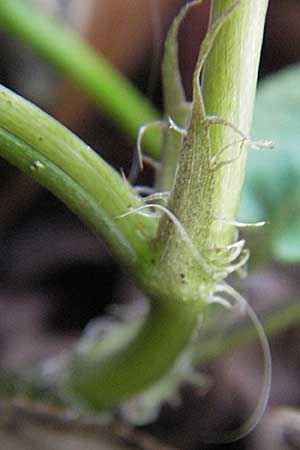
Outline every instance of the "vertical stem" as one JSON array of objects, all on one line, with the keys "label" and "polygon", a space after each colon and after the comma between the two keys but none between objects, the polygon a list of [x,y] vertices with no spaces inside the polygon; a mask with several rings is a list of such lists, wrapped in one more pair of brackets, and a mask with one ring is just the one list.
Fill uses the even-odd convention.
[{"label": "vertical stem", "polygon": [[[264,26],[265,17],[268,4],[268,0],[241,0],[240,5],[232,15],[217,36],[214,46],[206,62],[203,79],[203,94],[207,114],[219,116],[231,122],[248,136],[249,134],[252,120],[258,69]],[[214,210],[219,217],[233,220],[236,216],[245,172],[246,152],[243,152],[239,158],[240,145],[232,145],[223,155],[224,161],[237,157],[236,161],[220,170],[216,182],[214,196]],[[225,126],[213,126],[210,133],[212,151],[214,155],[221,149],[238,139],[237,135],[229,128]],[[232,240],[234,228],[216,220],[212,228],[210,240],[217,246],[225,245]],[[234,2],[234,0],[213,0],[211,23],[215,22]]]}]

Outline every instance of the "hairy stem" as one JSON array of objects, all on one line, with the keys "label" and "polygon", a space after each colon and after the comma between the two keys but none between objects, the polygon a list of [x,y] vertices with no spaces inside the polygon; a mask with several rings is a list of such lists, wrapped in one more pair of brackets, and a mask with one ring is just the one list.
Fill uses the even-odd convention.
[{"label": "hairy stem", "polygon": [[[221,192],[219,188],[226,169],[216,171],[211,159],[220,149],[232,142],[232,130],[229,136],[225,125],[214,127],[225,131],[222,140],[215,142],[211,123],[205,112],[206,107],[210,113],[220,113],[213,110],[215,92],[206,81],[204,92],[204,104],[199,86],[199,74],[205,60],[213,75],[221,67],[226,67],[224,78],[239,86],[245,78],[243,60],[247,46],[254,55],[249,58],[256,67],[246,75],[252,77],[251,86],[255,86],[265,9],[257,6],[267,4],[267,0],[250,0],[257,8],[251,8],[249,0],[241,0],[234,12],[230,1],[215,2],[211,28],[201,50],[194,78],[194,95],[191,121],[187,135],[183,142],[175,184],[169,206],[176,216],[165,214],[157,241],[152,242],[157,226],[157,219],[134,212],[117,220],[113,218],[141,205],[140,201],[114,171],[64,128],[4,89],[0,91],[0,127],[27,146],[29,157],[24,159],[19,154],[12,140],[2,155],[23,170],[34,174],[37,179],[58,195],[102,235],[112,248],[117,258],[131,271],[138,282],[151,297],[150,311],[145,321],[128,342],[117,341],[112,354],[82,351],[75,352],[65,375],[63,385],[71,397],[96,409],[111,408],[155,383],[173,367],[178,358],[189,344],[197,326],[199,316],[212,294],[216,284],[216,274],[207,259],[207,252],[233,240],[232,228],[224,225],[218,228],[220,236],[215,231],[215,215],[224,213],[232,219],[232,211],[236,209],[243,178],[241,161],[230,166],[230,178]],[[254,91],[249,90],[249,82],[241,88],[221,91],[221,98],[215,99],[216,104],[234,93],[240,101],[225,104],[224,119],[235,119],[232,109],[253,103]],[[234,199],[227,202],[224,210],[218,211],[220,200],[232,195]],[[243,130],[250,125],[252,111],[249,106]],[[219,58],[210,61],[212,45]],[[230,157],[235,157],[237,149],[230,149]],[[229,50],[224,51],[224,41],[229,42]],[[225,277],[222,271],[217,276],[219,281]],[[218,34],[223,26],[223,40]],[[53,165],[60,170],[51,172]],[[9,138],[3,134],[5,144]],[[40,29],[42,42],[45,37]],[[84,191],[76,192],[77,186]],[[57,177],[51,180],[52,172]],[[228,87],[224,80],[223,89]],[[37,153],[30,153],[32,147]]]},{"label": "hairy stem", "polygon": [[[256,90],[258,68],[263,34],[265,17],[268,4],[268,0],[241,0],[240,5],[229,19],[216,38],[215,44],[206,62],[203,77],[203,91],[206,113],[210,115],[215,115],[233,123],[241,131],[248,136],[251,129],[254,102]],[[217,125],[211,128],[210,133],[212,152],[215,156],[220,149],[230,146],[227,151],[222,154],[222,160],[237,159],[220,170],[216,181],[213,199],[213,209],[218,217],[231,220],[236,217],[245,173],[246,151],[240,152],[240,144],[231,145],[238,137],[236,133],[227,126]],[[223,246],[232,241],[234,230],[232,226],[220,221],[215,221],[211,230],[211,242],[218,246]],[[235,0],[213,0],[211,19],[212,24],[219,17],[233,4]]]},{"label": "hairy stem", "polygon": [[[188,124],[190,106],[187,101],[182,83],[179,64],[178,33],[182,20],[183,20],[190,5],[186,5],[175,18],[166,38],[164,56],[162,66],[162,79],[164,99],[164,114],[167,125],[170,118],[177,126],[185,128]],[[162,149],[161,154],[161,167],[157,177],[157,188],[161,191],[167,191],[172,189],[179,154],[183,139],[182,135],[166,125],[164,132]]]},{"label": "hairy stem", "polygon": [[[193,81],[193,99],[191,119],[180,153],[174,188],[168,205],[183,226],[199,254],[198,261],[191,257],[191,246],[187,246],[173,224],[166,218],[162,220],[158,242],[165,242],[162,261],[163,269],[173,273],[188,273],[190,278],[198,275],[203,294],[208,300],[216,285],[235,267],[229,263],[226,269],[226,259],[215,250],[228,251],[225,247],[235,241],[235,227],[227,221],[233,221],[237,210],[244,177],[246,150],[240,145],[232,145],[234,141],[241,140],[241,135],[248,133],[251,125],[260,52],[267,4],[267,0],[241,1],[214,1],[212,8],[212,18],[208,33],[201,46]],[[202,90],[199,79],[204,66],[205,68],[204,79],[206,80]],[[226,121],[235,122],[231,126]]]},{"label": "hairy stem", "polygon": [[[158,271],[153,275],[152,302],[149,315],[133,341],[110,356],[96,358],[92,355],[75,354],[68,382],[72,392],[84,403],[85,401],[97,409],[110,408],[155,382],[172,367],[178,357],[188,345],[196,329],[199,316],[206,306],[206,302],[212,298],[217,282],[222,280],[226,274],[223,267],[216,271],[207,258],[207,253],[221,242],[227,242],[225,238],[212,240],[214,236],[212,230],[215,218],[218,190],[214,189],[223,174],[222,170],[216,171],[211,159],[214,154],[210,142],[210,120],[206,114],[199,83],[199,74],[213,44],[217,47],[221,44],[217,36],[222,26],[227,31],[226,38],[229,42],[232,59],[237,58],[241,51],[239,41],[249,43],[249,27],[243,30],[241,23],[249,20],[249,24],[256,23],[254,15],[249,19],[248,0],[242,0],[235,9],[224,5],[223,14],[213,22],[201,49],[194,79],[194,95],[190,125],[181,150],[175,184],[169,204],[169,214],[164,214],[155,248],[161,258],[157,261]],[[240,84],[240,74],[244,69],[240,59],[240,65],[232,77]],[[262,40],[256,40],[255,56],[259,54]],[[257,76],[257,59],[252,82],[255,87]],[[230,62],[223,55],[222,64],[229,64],[228,74],[231,70]],[[251,104],[253,103],[254,92],[243,91],[244,96],[252,95]],[[242,186],[242,176],[238,187],[233,183],[239,194]],[[260,30],[254,31],[262,37],[263,19]],[[232,186],[227,185],[227,195],[231,193]],[[263,11],[259,7],[256,14],[263,15]],[[241,167],[236,164],[235,169],[239,172]],[[231,171],[231,177],[235,179],[235,173]],[[221,230],[227,234],[227,227]],[[174,212],[173,220],[170,210]],[[149,354],[152,361],[149,365]],[[206,90],[206,99],[209,94]],[[227,92],[221,94],[226,96]]]}]

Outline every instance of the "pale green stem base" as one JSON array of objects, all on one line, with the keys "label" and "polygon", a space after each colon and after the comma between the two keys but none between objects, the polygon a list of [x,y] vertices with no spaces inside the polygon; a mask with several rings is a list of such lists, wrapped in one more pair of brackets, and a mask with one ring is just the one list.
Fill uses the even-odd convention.
[{"label": "pale green stem base", "polygon": [[[118,339],[115,349],[111,351],[109,355],[101,356],[101,351],[96,353],[86,350],[82,353],[76,351],[72,359],[69,373],[65,378],[61,387],[63,392],[70,395],[82,407],[92,408],[96,410],[110,409],[154,384],[163,376],[171,370],[180,353],[185,350],[191,340],[191,330],[195,329],[198,321],[198,312],[190,304],[182,305],[172,301],[164,302],[161,298],[158,303],[152,300],[151,309],[145,322],[141,327],[134,339]],[[103,351],[107,353],[104,345]]]}]

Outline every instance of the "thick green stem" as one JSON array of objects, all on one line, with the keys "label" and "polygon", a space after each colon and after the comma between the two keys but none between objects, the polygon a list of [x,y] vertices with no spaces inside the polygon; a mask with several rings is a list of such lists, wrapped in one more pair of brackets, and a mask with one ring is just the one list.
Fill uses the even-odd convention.
[{"label": "thick green stem", "polygon": [[[99,54],[94,51],[73,32],[66,29],[47,16],[35,6],[31,5],[29,1],[17,0],[0,0],[0,27],[20,39],[57,68],[63,72],[78,85],[86,91],[92,100],[96,102],[107,115],[132,138],[136,139],[139,128],[142,124],[156,120],[158,113],[146,98],[135,89],[131,83],[116,70]],[[145,135],[144,146],[153,157],[158,157],[160,149],[160,134],[150,132]]]},{"label": "thick green stem", "polygon": [[92,346],[89,350],[85,347],[84,352],[75,352],[70,364],[71,369],[63,379],[63,392],[67,393],[82,405],[86,405],[96,410],[109,409],[118,405],[123,401],[141,392],[146,388],[158,382],[174,365],[180,353],[187,347],[191,339],[191,329],[194,329],[198,319],[196,309],[190,304],[181,304],[173,297],[160,297],[158,301],[152,300],[150,311],[144,324],[140,326],[137,333],[128,340],[120,338],[116,339],[115,346],[108,355],[105,339],[103,349],[104,355],[98,350],[96,354]]},{"label": "thick green stem", "polygon": [[[195,343],[194,358],[194,364],[207,364],[213,362],[229,353],[240,349],[246,345],[256,343],[258,338],[257,331],[250,325],[244,322],[226,326],[212,326],[212,329],[205,333],[200,342]],[[39,372],[30,374],[25,373],[11,372],[7,373],[4,371],[0,373],[0,396],[10,398],[19,395],[23,397],[39,401],[52,399],[58,403],[57,396],[45,386]],[[299,298],[284,304],[276,308],[271,308],[263,313],[260,318],[262,324],[268,337],[270,337],[300,326],[300,309]],[[127,331],[120,330],[120,336],[122,333],[124,342],[132,337],[134,330],[125,330]],[[87,388],[88,396],[92,395]]]},{"label": "thick green stem", "polygon": [[[191,241],[189,245],[168,218],[163,219],[160,228],[159,241],[164,242],[163,263],[168,271],[187,274],[191,277],[198,275],[203,295],[210,300],[215,285],[227,276],[235,267],[225,246],[235,241],[235,226],[231,223],[235,218],[244,178],[246,151],[241,145],[246,143],[242,135],[248,133],[251,125],[259,58],[266,12],[267,0],[242,0],[238,2],[232,1],[214,1],[212,8],[212,19],[208,33],[202,44],[193,80],[193,100],[191,121],[184,140],[179,159],[174,188],[168,205],[184,228]],[[199,75],[205,65],[205,81],[203,89],[199,86]],[[198,250],[198,259],[192,251],[192,247]],[[232,145],[236,140],[241,141],[236,145]]]},{"label": "thick green stem", "polygon": [[[240,4],[224,26],[216,38],[215,44],[206,62],[203,80],[203,95],[207,114],[214,115],[223,118],[232,123],[248,137],[251,128],[259,62],[264,26],[265,17],[268,4],[268,0],[241,0]],[[244,179],[246,156],[246,151],[240,152],[240,144],[230,145],[241,137],[227,126],[217,125],[210,130],[211,144],[213,155],[230,144],[227,151],[222,154],[222,160],[237,159],[220,170],[215,185],[213,210],[219,218],[233,220],[236,216],[239,205],[240,195]],[[217,246],[224,246],[233,240],[234,227],[221,221],[215,221],[211,231],[210,241]],[[213,3],[211,19],[212,23],[219,17],[233,4],[235,0],[214,0]]]}]

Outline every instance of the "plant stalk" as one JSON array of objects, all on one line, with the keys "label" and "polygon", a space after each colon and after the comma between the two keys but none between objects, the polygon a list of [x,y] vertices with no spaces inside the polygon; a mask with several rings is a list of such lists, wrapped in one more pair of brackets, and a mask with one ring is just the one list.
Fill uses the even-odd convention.
[{"label": "plant stalk", "polygon": [[[169,278],[177,277],[182,273],[191,278],[198,277],[202,300],[209,300],[217,283],[222,281],[234,268],[232,261],[226,263],[226,246],[236,241],[236,228],[231,222],[235,220],[244,179],[246,154],[245,141],[240,134],[247,135],[251,126],[259,61],[267,4],[268,0],[242,0],[238,1],[213,1],[209,31],[201,46],[193,81],[193,103],[190,123],[180,152],[175,182],[168,206],[180,222],[190,240],[189,246],[167,216],[161,222],[158,242],[165,242],[162,257],[162,270],[168,271]],[[205,67],[203,89],[199,85],[199,77],[203,66]],[[194,251],[198,250],[198,258]],[[229,125],[226,120],[234,125]],[[238,140],[238,144],[232,145]]]},{"label": "plant stalk", "polygon": [[131,188],[119,175],[85,144],[63,126],[36,107],[0,85],[0,155],[8,161],[32,177],[62,200],[71,209],[98,235],[103,238],[119,263],[131,274],[137,283],[151,298],[150,310],[145,320],[138,329],[133,325],[133,332],[125,348],[123,336],[114,338],[116,344],[112,355],[103,359],[100,354],[87,351],[82,354],[75,352],[64,378],[64,391],[68,391],[83,404],[88,403],[95,409],[110,408],[154,383],[171,368],[177,356],[190,341],[190,330],[194,328],[197,318],[192,302],[183,303],[180,286],[175,284],[171,287],[163,283],[156,266],[157,254],[151,245],[157,229],[158,217],[134,213],[117,218],[135,208],[142,206],[142,200],[134,194]]},{"label": "plant stalk", "polygon": [[116,221],[115,217],[129,210],[142,204],[129,185],[123,181],[120,175],[106,163],[88,146],[58,122],[36,107],[4,87],[0,85],[0,155],[23,171],[30,175],[60,198],[75,212],[100,236],[105,240],[113,254],[127,269],[136,273],[142,272],[143,260],[147,266],[151,252],[149,244],[155,233],[156,227],[155,220],[148,217],[133,214]]},{"label": "plant stalk", "polygon": [[[200,342],[195,343],[194,360],[194,364],[209,364],[217,361],[217,359],[224,357],[230,353],[241,349],[246,345],[258,343],[258,336],[256,331],[253,327],[244,321],[242,323],[236,324],[230,324],[212,325],[212,329],[204,333],[203,338]],[[7,372],[2,371],[0,374],[0,393],[2,397],[11,398],[19,395],[23,397],[31,400],[35,399],[39,401],[52,399],[58,403],[56,396],[53,399],[53,391],[48,391],[40,377],[39,372],[31,374],[20,372]],[[268,309],[259,316],[268,338],[298,327],[300,324],[300,306],[299,299],[293,299],[282,305]]]},{"label": "plant stalk", "polygon": [[[225,277],[223,269],[216,274],[207,257],[210,251],[220,244],[224,245],[233,241],[233,227],[222,227],[222,236],[216,238],[214,229],[215,215],[217,211],[219,191],[217,187],[221,182],[225,170],[214,170],[210,160],[218,150],[232,141],[232,132],[228,133],[226,126],[217,126],[225,129],[222,141],[218,141],[218,148],[213,150],[210,141],[209,119],[206,114],[199,85],[198,71],[202,63],[216,64],[216,60],[210,61],[210,49],[214,44],[214,50],[221,60],[215,68],[216,73],[220,64],[226,67],[225,74],[233,84],[232,91],[218,93],[222,96],[216,102],[222,102],[222,97],[235,94],[240,101],[231,105],[225,102],[229,110],[224,119],[231,118],[231,108],[242,108],[243,104],[250,105],[245,114],[245,127],[250,125],[257,78],[258,56],[260,51],[267,1],[253,0],[256,5],[264,3],[265,8],[250,6],[249,0],[242,0],[234,11],[231,7],[235,2],[214,3],[212,17],[211,31],[203,45],[194,79],[194,95],[191,122],[182,146],[174,189],[168,206],[184,227],[180,232],[168,215],[161,219],[160,231],[154,247],[160,257],[157,263],[157,279],[154,274],[151,309],[148,317],[133,341],[110,357],[89,360],[89,355],[75,355],[68,382],[74,394],[78,395],[83,405],[85,400],[96,409],[109,408],[133,396],[157,381],[172,368],[179,355],[187,348],[197,327],[201,313],[205,310],[206,302],[212,298],[217,282]],[[239,161],[230,168],[231,177],[226,186],[228,196],[235,189],[234,199],[226,203],[230,214],[233,203],[236,209],[244,177],[239,173],[244,170],[244,162]],[[244,75],[243,57],[248,58],[256,67],[250,72],[253,89],[249,91],[249,82]],[[206,102],[216,94],[214,90],[209,90],[207,85],[204,98]],[[224,53],[223,40],[229,41],[229,49]],[[251,57],[239,53],[246,50],[250,46]],[[230,152],[235,158],[237,149],[230,148]],[[242,116],[244,112],[240,110],[232,115]],[[260,23],[260,29],[255,26],[252,32],[253,23]],[[224,34],[222,40],[219,33],[222,26]],[[251,46],[255,34],[255,47]],[[149,367],[149,354],[153,362]],[[238,87],[236,92],[234,86],[235,80]],[[217,48],[221,45],[223,55]],[[240,26],[246,21],[247,27]],[[247,84],[241,86],[242,80]],[[246,99],[249,94],[250,100]]]},{"label": "plant stalk", "polygon": [[[40,174],[38,179],[47,186],[48,160],[62,171],[60,177],[62,181],[65,173],[92,197],[99,208],[99,232],[113,248],[118,259],[126,266],[130,263],[134,277],[150,296],[152,300],[148,316],[133,338],[128,343],[119,342],[112,354],[103,356],[90,353],[75,352],[66,374],[64,388],[83,405],[87,404],[96,409],[109,409],[158,382],[162,376],[168,373],[191,341],[198,323],[199,316],[204,310],[216,283],[216,279],[206,256],[214,247],[233,242],[234,228],[226,225],[215,227],[215,215],[223,213],[229,218],[236,211],[244,173],[244,158],[239,158],[230,167],[230,178],[225,169],[212,171],[211,157],[235,138],[225,125],[210,127],[204,108],[211,114],[220,114],[229,121],[244,117],[244,122],[234,123],[245,131],[250,125],[265,12],[267,0],[241,0],[235,11],[228,13],[234,1],[214,1],[211,28],[212,32],[206,41],[201,54],[206,65],[203,105],[197,70],[194,79],[194,99],[191,123],[181,150],[178,170],[169,206],[183,225],[184,232],[189,236],[196,250],[192,252],[186,235],[181,234],[169,217],[162,220],[162,229],[155,245],[149,245],[156,231],[157,219],[134,213],[115,222],[114,217],[140,205],[140,200],[133,196],[129,187],[99,158],[56,123],[50,122],[36,112],[34,108],[25,107],[21,100],[1,90],[0,103],[0,121],[2,129],[39,152],[22,161],[15,146],[11,153],[8,147],[4,156],[23,170]],[[110,227],[117,230],[134,251],[133,256],[126,256],[126,248],[118,253],[120,238],[116,244]],[[222,87],[231,91],[216,91],[208,76],[215,76],[222,69]],[[237,156],[238,148],[230,147],[229,152],[222,154],[224,158]],[[245,77],[244,57],[254,65]],[[224,108],[224,114],[214,108],[220,103]],[[229,95],[237,97],[238,101],[228,102]],[[220,201],[226,200],[224,208],[219,212]],[[47,161],[35,158],[41,154]],[[98,219],[95,214],[92,224],[96,224]],[[83,200],[77,212],[84,208]],[[208,52],[213,43],[214,52]],[[199,261],[204,250],[204,260]],[[221,182],[226,175],[227,183]],[[243,110],[244,104],[246,108],[245,117]],[[248,76],[253,78],[249,83]]]},{"label": "plant stalk", "polygon": [[[232,123],[248,137],[251,129],[259,63],[268,0],[241,0],[240,4],[216,38],[215,44],[206,62],[203,77],[203,95],[207,115],[213,115],[223,118]],[[235,219],[238,211],[241,191],[244,180],[247,151],[240,152],[240,144],[230,145],[240,137],[227,126],[217,125],[210,129],[211,148],[214,155],[223,148],[230,146],[227,151],[223,153],[222,160],[235,160],[229,164],[220,169],[216,182],[213,197],[213,209],[219,218],[231,220]],[[234,227],[222,221],[215,221],[210,231],[210,241],[215,245],[221,247],[231,242],[234,234]],[[214,0],[211,15],[211,24],[233,4],[235,0]]]}]

